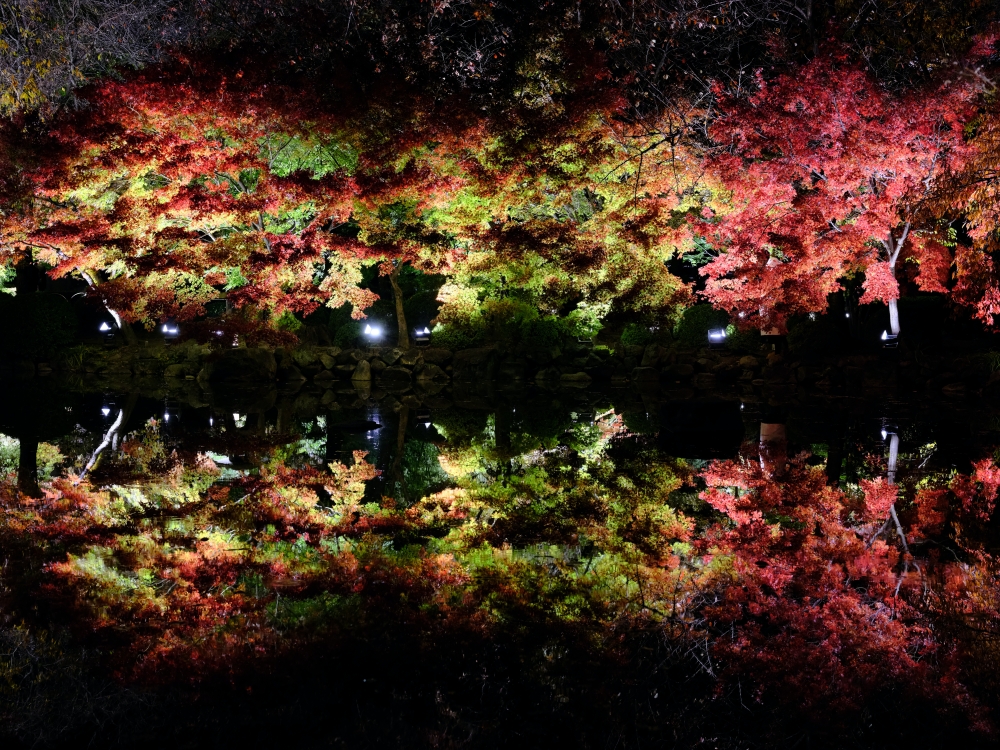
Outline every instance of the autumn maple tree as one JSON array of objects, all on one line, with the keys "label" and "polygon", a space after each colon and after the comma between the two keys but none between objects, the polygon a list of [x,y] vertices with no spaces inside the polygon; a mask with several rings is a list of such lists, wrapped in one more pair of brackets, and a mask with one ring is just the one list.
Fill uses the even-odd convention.
[{"label": "autumn maple tree", "polygon": [[322,229],[351,215],[353,188],[348,172],[350,150],[333,141],[330,134],[307,129],[302,112],[241,90],[230,90],[225,79],[205,91],[172,81],[136,79],[127,83],[108,83],[93,92],[93,112],[56,123],[46,143],[46,155],[30,174],[34,187],[29,209],[11,217],[4,228],[7,242],[32,248],[35,257],[53,267],[52,276],[79,273],[91,282],[106,305],[126,322],[140,321],[150,325],[169,317],[184,322],[204,313],[204,305],[225,289],[236,307],[251,303],[276,318],[289,309],[309,311],[321,302],[367,304],[366,294],[355,285],[359,260],[351,242]]},{"label": "autumn maple tree", "polygon": [[899,334],[897,267],[904,262],[915,269],[915,284],[923,291],[946,292],[953,252],[944,226],[920,209],[938,179],[967,157],[962,127],[971,116],[972,87],[949,81],[896,95],[884,89],[862,69],[828,52],[794,71],[769,80],[759,74],[755,93],[743,97],[719,90],[720,115],[709,131],[718,146],[707,162],[726,188],[716,212],[706,211],[697,226],[719,253],[701,271],[707,278],[706,297],[750,326],[781,327],[791,315],[826,311],[828,295],[840,289],[844,277],[865,273],[863,303],[881,301],[890,307],[889,331]]}]

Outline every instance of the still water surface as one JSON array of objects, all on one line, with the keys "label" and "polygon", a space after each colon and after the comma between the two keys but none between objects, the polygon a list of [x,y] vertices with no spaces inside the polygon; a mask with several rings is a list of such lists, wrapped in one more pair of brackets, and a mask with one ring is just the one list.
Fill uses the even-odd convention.
[{"label": "still water surface", "polygon": [[[685,679],[713,682],[712,648],[703,610],[714,548],[704,540],[732,525],[706,497],[712,460],[732,459],[751,487],[808,481],[845,490],[839,523],[860,539],[885,539],[887,549],[899,546],[877,519],[864,521],[861,482],[888,478],[906,494],[970,471],[1000,443],[1000,412],[975,400],[860,398],[759,391],[696,399],[687,394],[619,389],[443,390],[435,394],[261,389],[204,393],[189,383],[163,392],[103,392],[80,383],[35,381],[8,383],[0,416],[0,470],[3,474],[4,631],[45,678],[31,699],[16,693],[18,738],[53,743],[112,727],[130,742],[179,737],[194,747],[193,727],[210,717],[237,716],[240,728],[205,727],[214,742],[255,733],[284,712],[305,723],[308,745],[329,746],[364,736],[423,743],[459,727],[473,735],[517,713],[550,712],[552,732],[609,732],[603,721],[622,721],[622,691],[650,709],[628,708],[628,717],[655,735],[658,715],[650,702],[679,658],[672,646],[651,661],[638,645],[653,632],[700,633],[703,661]],[[914,570],[889,550],[884,573],[904,596]],[[776,534],[802,531],[793,510],[771,509],[763,512]],[[338,705],[338,728],[316,721],[314,701],[345,701],[351,695],[356,706]],[[991,523],[983,522],[980,549],[992,553]],[[613,644],[628,622],[636,642]],[[57,657],[38,644],[46,638],[58,643]],[[620,684],[614,700],[595,686]],[[928,555],[913,534],[914,560]],[[321,685],[311,665],[325,669]]]}]

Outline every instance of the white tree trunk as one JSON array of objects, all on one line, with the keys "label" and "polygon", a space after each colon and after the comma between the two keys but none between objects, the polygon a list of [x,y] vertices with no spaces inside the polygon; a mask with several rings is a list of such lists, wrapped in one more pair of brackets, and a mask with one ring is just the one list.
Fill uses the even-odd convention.
[{"label": "white tree trunk", "polygon": [[894,485],[896,476],[899,440],[898,434],[891,433],[890,439],[887,477],[889,485]]},{"label": "white tree trunk", "polygon": [[[894,278],[895,276],[896,262],[903,247],[907,239],[910,229],[910,222],[906,222],[901,237],[897,242],[890,231],[888,237],[888,243],[883,242],[887,250],[889,267]],[[898,299],[889,300],[888,304],[890,319],[890,333],[895,336],[899,336],[900,330],[898,304]]]}]

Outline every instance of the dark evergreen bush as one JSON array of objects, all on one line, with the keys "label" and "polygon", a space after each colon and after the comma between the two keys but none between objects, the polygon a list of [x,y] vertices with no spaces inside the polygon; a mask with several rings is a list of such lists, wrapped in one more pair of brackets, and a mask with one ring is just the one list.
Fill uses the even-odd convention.
[{"label": "dark evergreen bush", "polygon": [[718,310],[707,304],[699,304],[686,309],[674,330],[674,334],[680,343],[689,346],[707,346],[707,334],[710,329],[717,328],[726,328],[729,323],[729,317],[724,311]]},{"label": "dark evergreen bush", "polygon": [[59,294],[33,293],[16,296],[0,294],[0,320],[4,321],[0,327],[0,349],[12,356],[30,358],[51,355],[74,343],[77,329],[76,314],[69,302]]},{"label": "dark evergreen bush", "polygon": [[638,345],[644,346],[652,342],[654,337],[652,332],[649,327],[634,323],[630,323],[625,326],[622,332],[620,339],[621,343],[626,346]]}]

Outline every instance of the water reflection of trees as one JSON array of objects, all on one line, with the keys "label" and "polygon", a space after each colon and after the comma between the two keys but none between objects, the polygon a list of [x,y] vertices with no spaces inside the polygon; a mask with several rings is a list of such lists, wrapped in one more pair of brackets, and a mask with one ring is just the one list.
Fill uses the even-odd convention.
[{"label": "water reflection of trees", "polygon": [[[994,689],[985,668],[998,654],[992,514],[1000,473],[988,458],[965,473],[944,471],[903,451],[891,500],[877,479],[885,473],[884,455],[874,455],[843,488],[830,485],[827,468],[799,451],[793,424],[780,451],[751,439],[732,461],[688,461],[664,455],[655,436],[634,431],[611,405],[496,400],[490,409],[301,412],[277,400],[247,420],[202,407],[181,408],[171,426],[156,417],[132,426],[82,481],[79,439],[53,440],[80,457],[65,463],[64,475],[40,483],[41,498],[19,491],[13,475],[3,486],[4,605],[37,637],[60,632],[67,655],[97,648],[102,654],[87,670],[111,670],[144,692],[198,680],[242,680],[260,690],[260,676],[294,669],[306,685],[310,658],[363,670],[362,645],[386,682],[396,679],[390,657],[414,665],[430,687],[408,683],[415,694],[448,685],[427,725],[411,730],[427,738],[452,721],[469,728],[504,715],[504,701],[549,705],[565,730],[602,707],[608,722],[639,721],[645,737],[657,737],[663,719],[687,714],[701,728],[752,708],[760,733],[804,719],[851,723],[874,700],[892,711],[975,723],[987,716]],[[477,707],[460,695],[475,686],[484,701]],[[26,678],[21,667],[7,661],[13,685]],[[446,655],[446,644],[460,644],[462,656]],[[501,661],[510,657],[522,665],[519,675]],[[609,684],[633,703],[615,703]],[[900,525],[886,526],[892,505]],[[403,655],[401,643],[421,653]]]}]

